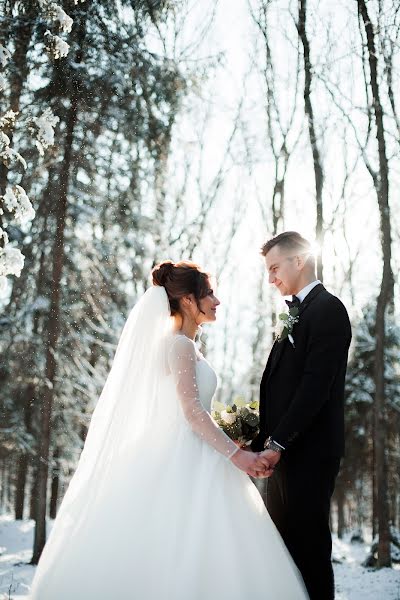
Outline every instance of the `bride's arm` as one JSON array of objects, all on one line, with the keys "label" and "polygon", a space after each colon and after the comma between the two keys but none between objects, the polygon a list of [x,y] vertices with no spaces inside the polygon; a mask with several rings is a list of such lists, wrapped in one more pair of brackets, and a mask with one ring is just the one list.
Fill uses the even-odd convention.
[{"label": "bride's arm", "polygon": [[196,354],[194,342],[185,336],[177,336],[172,345],[169,352],[169,365],[174,378],[178,396],[180,401],[185,418],[189,423],[193,431],[209,444],[229,459],[241,449],[222,431],[210,415],[204,408],[199,400],[199,396],[196,375]]},{"label": "bride's arm", "polygon": [[255,477],[263,477],[270,476],[273,471],[269,469],[269,464],[266,458],[240,449],[219,427],[202,405],[199,398],[196,373],[196,354],[194,342],[184,336],[177,336],[170,349],[169,356],[169,365],[175,381],[178,396],[180,400],[183,412],[193,431],[209,444],[233,462],[237,468]]}]

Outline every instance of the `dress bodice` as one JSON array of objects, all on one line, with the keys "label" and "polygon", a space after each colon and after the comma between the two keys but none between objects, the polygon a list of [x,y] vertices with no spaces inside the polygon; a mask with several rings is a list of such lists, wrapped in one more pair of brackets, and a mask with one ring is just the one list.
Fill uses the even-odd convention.
[{"label": "dress bodice", "polygon": [[[212,400],[216,390],[218,381],[216,373],[199,349],[195,345],[196,361],[195,366],[198,391],[198,397],[203,407],[209,412],[211,412]],[[180,334],[176,334],[172,337],[179,337],[189,339],[185,336]],[[172,377],[172,373],[170,373],[168,377]]]},{"label": "dress bodice", "polygon": [[173,394],[177,399],[180,406],[182,415],[193,431],[205,441],[229,459],[239,448],[219,427],[210,415],[212,398],[217,385],[217,378],[215,372],[197,348],[194,342],[185,335],[175,334],[172,338],[168,352],[168,365],[172,375],[172,382],[174,387]]},{"label": "dress bodice", "polygon": [[209,412],[211,411],[212,400],[216,390],[217,384],[217,377],[215,371],[200,352],[200,356],[196,362],[196,375],[199,394],[199,399],[204,408]]}]

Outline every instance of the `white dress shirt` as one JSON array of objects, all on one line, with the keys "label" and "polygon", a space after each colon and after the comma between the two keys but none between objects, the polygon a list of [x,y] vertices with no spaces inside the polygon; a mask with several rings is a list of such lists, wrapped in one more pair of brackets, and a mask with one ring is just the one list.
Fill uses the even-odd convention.
[{"label": "white dress shirt", "polygon": [[315,287],[322,282],[319,280],[315,280],[306,286],[302,289],[296,294],[295,295],[298,299],[299,297],[300,302],[303,302],[305,298],[314,287]]}]

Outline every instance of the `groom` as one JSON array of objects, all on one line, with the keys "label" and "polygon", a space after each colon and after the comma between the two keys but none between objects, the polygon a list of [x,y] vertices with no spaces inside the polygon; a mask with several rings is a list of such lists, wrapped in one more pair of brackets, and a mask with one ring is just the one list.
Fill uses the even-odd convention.
[{"label": "groom", "polygon": [[282,296],[293,296],[289,305],[298,307],[298,318],[288,337],[275,341],[262,377],[260,388],[260,433],[251,445],[252,451],[263,451],[262,455],[273,469],[267,488],[267,509],[303,577],[311,600],[330,600],[334,598],[334,584],[331,557],[332,542],[329,524],[330,502],[344,449],[344,384],[349,344],[351,340],[351,328],[347,312],[341,301],[326,290],[315,274],[315,261],[308,241],[298,233],[289,231],[281,234],[268,241],[262,248],[270,283],[276,286]]}]

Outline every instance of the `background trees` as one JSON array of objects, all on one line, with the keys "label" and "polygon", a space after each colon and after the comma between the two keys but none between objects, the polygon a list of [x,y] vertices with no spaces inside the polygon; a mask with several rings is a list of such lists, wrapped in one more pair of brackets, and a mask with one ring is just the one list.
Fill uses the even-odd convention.
[{"label": "background trees", "polygon": [[[333,10],[318,1],[254,0],[233,3],[147,2],[76,2],[65,0],[58,7],[47,2],[3,2],[0,28],[3,64],[1,108],[3,113],[0,182],[3,209],[0,236],[14,258],[2,272],[0,331],[0,449],[1,511],[14,511],[16,519],[31,516],[37,523],[33,563],[38,561],[46,536],[46,517],[54,516],[82,448],[90,416],[108,370],[118,336],[129,309],[146,286],[152,264],[163,258],[198,260],[218,276],[219,322],[202,335],[209,356],[220,375],[219,400],[230,402],[237,395],[255,398],[269,348],[279,299],[268,288],[258,250],[265,239],[284,229],[299,229],[323,247],[318,271],[326,286],[345,300],[355,331],[348,372],[347,425],[348,453],[335,494],[332,523],[341,535],[355,526],[379,533],[379,565],[390,564],[389,524],[399,527],[399,449],[398,284],[393,275],[399,268],[399,118],[398,99],[400,14],[393,1],[341,2]],[[16,200],[5,198],[7,187],[14,188]],[[31,203],[15,192],[20,184]]]}]

